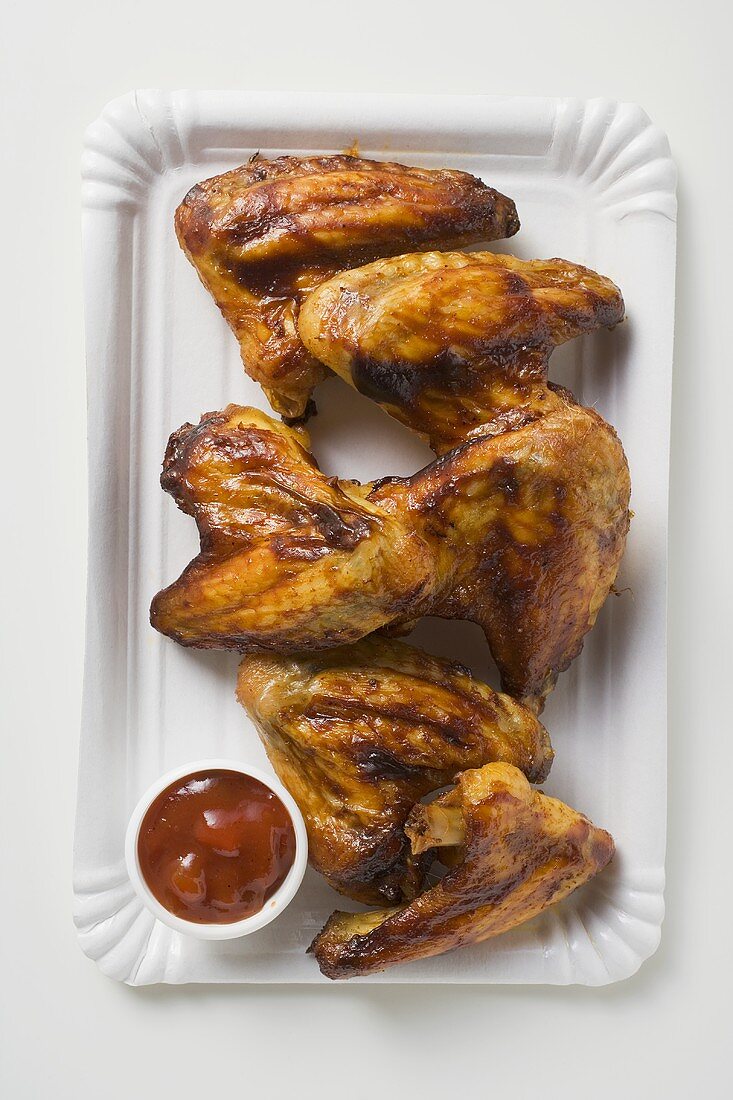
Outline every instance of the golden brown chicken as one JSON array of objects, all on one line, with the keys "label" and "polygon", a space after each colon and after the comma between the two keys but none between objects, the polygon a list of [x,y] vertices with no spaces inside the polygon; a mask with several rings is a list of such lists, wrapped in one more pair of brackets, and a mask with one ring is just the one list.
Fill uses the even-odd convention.
[{"label": "golden brown chicken", "polygon": [[328,647],[357,640],[406,613],[433,582],[432,553],[411,526],[368,500],[366,490],[353,483],[326,478],[304,447],[305,431],[289,428],[258,410],[231,405],[222,412],[205,415],[198,426],[185,425],[170,437],[160,483],[182,510],[196,518],[202,550],[177,581],[154,598],[151,609],[151,624],[183,645],[204,648],[220,647],[247,650],[260,646],[284,652]]},{"label": "golden brown chicken", "polygon": [[491,763],[480,769],[459,774],[456,788],[426,806],[417,804],[406,824],[414,857],[438,847],[450,869],[437,884],[404,906],[359,914],[335,912],[311,946],[323,974],[334,979],[360,976],[478,942],[520,925],[562,899],[603,869],[614,853],[612,836],[563,803],[533,790],[520,771],[506,763]]},{"label": "golden brown chicken", "polygon": [[[523,262],[477,254],[477,259],[425,256],[405,258],[419,265],[402,295],[363,324],[364,311],[344,292],[344,314],[359,321],[342,339],[327,287],[305,306],[304,325],[315,342],[314,299],[324,307],[324,356],[350,376],[359,341],[376,340],[393,382],[388,409],[429,435],[438,451],[455,442],[458,424],[467,439],[410,478],[389,478],[365,487],[324,477],[295,435],[262,414],[233,407],[204,419],[197,429],[187,425],[171,438],[162,483],[198,521],[203,552],[176,583],[154,599],[152,624],[187,645],[251,649],[258,646],[285,652],[349,643],[383,626],[398,630],[425,614],[476,621],[484,630],[506,692],[539,708],[561,672],[579,651],[615,579],[628,528],[630,484],[626,460],[615,432],[595,411],[579,406],[568,392],[547,385],[546,366],[551,346],[569,335],[618,321],[624,312],[620,294],[610,281],[564,261]],[[452,313],[431,273],[445,261],[452,273],[468,272],[467,299],[473,301],[471,326],[486,333],[485,347],[475,333],[458,345]],[[409,328],[392,316],[401,310],[420,334],[420,316],[432,317],[410,360],[404,351]],[[462,365],[441,384],[437,382],[446,347]]]},{"label": "golden brown chicken", "polygon": [[299,329],[305,343],[314,356],[409,427],[423,435],[436,453],[442,454],[476,435],[514,430],[556,410],[564,400],[547,385],[548,360],[554,347],[583,333],[617,324],[624,316],[623,296],[611,281],[586,268],[562,259],[526,261],[486,252],[464,253],[430,252],[380,260],[327,281],[306,298],[300,312]]},{"label": "golden brown chicken", "polygon": [[424,795],[452,782],[459,771],[501,759],[521,769],[532,782],[541,782],[549,772],[553,754],[546,731],[529,710],[472,678],[464,668],[393,640],[372,637],[349,647],[293,657],[252,654],[240,666],[237,695],[257,726],[274,769],[301,808],[308,829],[310,861],[335,889],[360,902],[375,904],[412,899],[421,887],[425,867],[433,856],[412,855],[404,828],[409,811]]},{"label": "golden brown chicken", "polygon": [[307,352],[297,332],[298,305],[310,290],[335,273],[375,258],[423,248],[445,247],[512,236],[520,228],[514,203],[473,176],[457,171],[420,169],[344,155],[314,157],[284,156],[271,161],[256,156],[247,164],[192,187],[177,210],[175,221],[178,240],[237,337],[247,373],[261,383],[274,409],[291,420],[305,415],[312,388],[329,373],[324,365]]}]

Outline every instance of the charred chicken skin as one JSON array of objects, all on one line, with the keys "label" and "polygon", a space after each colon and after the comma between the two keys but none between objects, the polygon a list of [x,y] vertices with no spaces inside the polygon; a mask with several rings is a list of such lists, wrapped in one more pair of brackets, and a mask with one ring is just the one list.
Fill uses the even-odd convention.
[{"label": "charred chicken skin", "polygon": [[[615,579],[629,523],[630,482],[624,453],[614,430],[595,412],[577,404],[571,394],[547,384],[547,360],[553,345],[578,333],[617,322],[623,315],[622,297],[610,281],[564,261],[526,262],[483,254],[436,257],[431,254],[386,261],[340,277],[305,303],[302,326],[309,342],[350,380],[365,378],[360,341],[379,349],[381,394],[391,385],[387,409],[428,436],[442,456],[410,478],[390,478],[366,487],[325,477],[304,448],[306,439],[258,412],[231,406],[173,434],[164,462],[163,485],[198,522],[203,550],[182,577],[153,600],[152,624],[184,644],[291,652],[350,643],[383,626],[397,631],[425,614],[476,621],[484,630],[506,692],[539,708],[558,677],[579,651]],[[440,278],[434,286],[435,267],[450,272],[451,298],[460,314],[462,278],[472,306],[463,345]],[[413,269],[401,295],[379,290],[389,264]],[[408,328],[420,332],[421,316],[431,320],[413,347]],[[370,314],[370,295],[387,299]],[[359,290],[345,289],[347,277],[357,279]]]},{"label": "charred chicken skin", "polygon": [[305,349],[297,330],[298,307],[306,294],[335,273],[377,258],[424,248],[446,247],[513,236],[520,227],[514,203],[471,175],[459,171],[421,169],[345,155],[311,157],[284,156],[271,161],[255,156],[248,164],[193,186],[177,210],[175,221],[178,240],[239,341],[244,367],[263,387],[274,409],[289,420],[306,416],[312,388],[328,374],[327,367]]},{"label": "charred chicken skin", "polygon": [[275,771],[298,803],[308,827],[310,862],[336,890],[360,902],[381,905],[413,899],[422,885],[424,871],[432,856],[413,854],[403,828],[412,806],[428,793],[453,782],[458,772],[501,759],[519,768],[533,782],[541,782],[550,770],[552,751],[546,730],[529,710],[472,678],[464,668],[393,640],[373,636],[354,645],[309,655],[283,656],[256,653],[244,658],[239,670],[237,695],[257,727]]},{"label": "charred chicken skin", "polygon": [[462,772],[454,789],[428,805],[417,804],[405,824],[414,857],[437,849],[450,869],[439,882],[404,906],[357,914],[335,912],[311,946],[322,972],[332,980],[362,976],[490,938],[528,921],[599,873],[615,852],[612,836],[563,803],[534,790],[521,772],[507,763],[490,763],[480,769]]}]

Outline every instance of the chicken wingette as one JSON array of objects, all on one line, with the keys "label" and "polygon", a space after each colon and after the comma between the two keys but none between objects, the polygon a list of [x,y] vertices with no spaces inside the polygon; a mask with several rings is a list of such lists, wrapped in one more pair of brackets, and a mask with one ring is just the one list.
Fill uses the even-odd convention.
[{"label": "chicken wingette", "polygon": [[205,415],[198,426],[185,425],[170,437],[160,482],[182,510],[196,519],[202,550],[172,585],[157,594],[151,605],[152,626],[186,646],[250,650],[259,646],[281,652],[326,648],[356,640],[404,615],[434,582],[431,551],[411,525],[369,501],[365,488],[325,477],[308,451],[305,430],[290,428],[259,410],[231,405],[221,412]]},{"label": "chicken wingette", "polygon": [[615,851],[612,836],[563,803],[533,790],[521,772],[507,763],[491,763],[478,770],[468,770],[458,776],[456,788],[427,805],[417,804],[405,825],[415,859],[429,851],[443,853],[449,871],[435,885],[404,906],[363,913],[335,912],[311,946],[322,972],[332,980],[367,975],[398,964],[422,959],[493,937],[526,922],[571,893],[605,867]]},{"label": "chicken wingette", "polygon": [[589,269],[562,259],[526,260],[490,253],[430,252],[380,260],[327,281],[307,297],[300,311],[299,331],[311,353],[341,377],[422,436],[439,455],[478,435],[515,430],[553,412],[564,400],[548,384],[548,361],[554,347],[582,334],[619,323],[625,314],[621,291],[610,280]]},{"label": "chicken wingette", "polygon": [[445,247],[512,236],[520,228],[514,203],[473,176],[458,171],[421,169],[345,155],[308,157],[284,156],[269,161],[257,155],[244,165],[193,186],[176,211],[175,224],[179,242],[238,339],[245,370],[262,385],[274,409],[289,420],[306,416],[313,387],[328,374],[327,368],[304,348],[297,330],[298,309],[303,297],[323,280],[340,271],[380,257],[423,248]]},{"label": "chicken wingette", "polygon": [[517,767],[533,782],[541,782],[549,772],[553,756],[547,732],[530,711],[472,678],[464,668],[396,641],[373,636],[354,645],[290,657],[258,653],[245,657],[239,669],[237,695],[258,729],[273,768],[299,805],[308,830],[310,862],[336,890],[358,901],[377,905],[411,899],[420,890],[428,857],[413,856],[404,828],[409,811],[423,796],[454,781],[458,772],[500,759]]}]

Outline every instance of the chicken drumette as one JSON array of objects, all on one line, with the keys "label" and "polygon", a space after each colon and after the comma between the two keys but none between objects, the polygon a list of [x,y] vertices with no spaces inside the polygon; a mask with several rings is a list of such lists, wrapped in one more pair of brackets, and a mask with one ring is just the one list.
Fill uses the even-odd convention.
[{"label": "chicken drumette", "polygon": [[409,811],[423,796],[452,782],[459,771],[497,760],[507,761],[523,771],[532,782],[541,782],[549,771],[553,754],[546,731],[530,711],[472,678],[465,669],[394,640],[373,637],[340,649],[290,657],[254,654],[244,658],[239,671],[237,694],[258,728],[273,767],[300,807],[308,828],[310,861],[335,889],[360,902],[379,904],[411,899],[421,887],[425,865],[433,856],[412,855],[404,827]]},{"label": "chicken drumette", "polygon": [[336,272],[381,257],[422,248],[451,247],[465,243],[509,237],[520,228],[514,203],[473,176],[458,171],[421,169],[345,155],[311,157],[283,156],[271,161],[255,156],[248,164],[193,186],[178,208],[175,221],[179,242],[236,335],[247,373],[261,383],[274,409],[290,420],[305,416],[312,388],[329,373],[326,366],[304,348],[297,330],[298,305],[309,291]]}]

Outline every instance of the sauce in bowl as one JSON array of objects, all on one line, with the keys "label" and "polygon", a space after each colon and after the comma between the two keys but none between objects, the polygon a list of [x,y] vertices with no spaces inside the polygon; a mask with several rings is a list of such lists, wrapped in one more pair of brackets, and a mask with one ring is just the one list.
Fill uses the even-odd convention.
[{"label": "sauce in bowl", "polygon": [[138,830],[137,853],[140,871],[151,893],[163,907],[175,916],[194,923],[228,924],[257,914],[283,883],[295,859],[296,835],[290,814],[278,796],[259,780],[236,771],[216,769],[192,773],[172,782],[150,803]]}]

